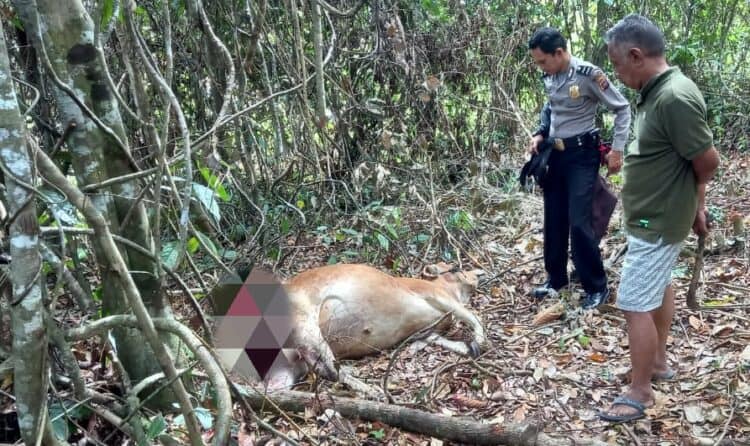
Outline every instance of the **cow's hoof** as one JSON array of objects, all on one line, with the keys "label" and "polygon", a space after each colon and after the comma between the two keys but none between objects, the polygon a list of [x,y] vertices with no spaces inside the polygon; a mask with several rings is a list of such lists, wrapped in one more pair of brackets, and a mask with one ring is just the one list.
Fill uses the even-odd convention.
[{"label": "cow's hoof", "polygon": [[481,354],[481,350],[479,344],[475,341],[470,341],[472,342],[468,343],[469,354],[472,358],[476,358]]}]

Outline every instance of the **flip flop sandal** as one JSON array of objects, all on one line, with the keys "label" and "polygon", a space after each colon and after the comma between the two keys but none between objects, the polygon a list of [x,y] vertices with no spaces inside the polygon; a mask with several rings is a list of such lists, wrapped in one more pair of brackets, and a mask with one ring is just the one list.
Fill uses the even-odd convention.
[{"label": "flip flop sandal", "polygon": [[598,415],[600,419],[611,422],[621,423],[633,421],[645,417],[646,406],[642,403],[632,399],[622,396],[621,396],[614,399],[612,406],[621,405],[627,406],[637,410],[637,412],[623,415],[618,415],[600,411]]}]

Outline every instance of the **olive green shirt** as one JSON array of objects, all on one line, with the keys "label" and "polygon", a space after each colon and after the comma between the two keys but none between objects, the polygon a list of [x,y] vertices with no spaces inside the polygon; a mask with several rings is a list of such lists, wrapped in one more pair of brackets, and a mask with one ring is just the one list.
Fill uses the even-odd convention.
[{"label": "olive green shirt", "polygon": [[675,66],[649,80],[641,90],[637,103],[634,125],[635,140],[627,148],[624,159],[622,199],[626,228],[632,235],[654,243],[661,237],[664,242],[672,244],[684,240],[690,232],[697,210],[697,184],[692,166],[691,160],[713,146],[712,133],[708,126],[705,101],[697,86]]}]

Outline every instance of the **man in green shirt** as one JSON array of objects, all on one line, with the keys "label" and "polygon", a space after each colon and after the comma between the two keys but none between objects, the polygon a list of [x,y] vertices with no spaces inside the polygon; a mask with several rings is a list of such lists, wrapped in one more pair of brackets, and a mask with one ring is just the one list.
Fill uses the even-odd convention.
[{"label": "man in green shirt", "polygon": [[674,292],[670,284],[671,271],[675,264],[683,241],[688,236],[691,226],[696,234],[708,233],[705,210],[705,187],[719,165],[719,155],[713,145],[712,134],[706,122],[707,113],[703,96],[694,83],[676,68],[668,65],[664,56],[665,46],[663,34],[651,21],[637,14],[630,14],[607,32],[608,54],[618,77],[625,85],[639,91],[634,126],[635,139],[627,149],[624,159],[622,201],[628,240],[628,252],[625,259],[616,305],[625,313],[632,366],[631,387],[607,409],[599,414],[602,419],[615,422],[625,422],[643,417],[645,409],[655,403],[650,383],[652,379],[671,378],[676,374],[667,364],[666,343],[674,312]]}]

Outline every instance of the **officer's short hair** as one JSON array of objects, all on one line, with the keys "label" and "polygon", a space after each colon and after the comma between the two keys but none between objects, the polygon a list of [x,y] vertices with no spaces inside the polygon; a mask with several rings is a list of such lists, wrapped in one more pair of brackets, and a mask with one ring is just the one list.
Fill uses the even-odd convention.
[{"label": "officer's short hair", "polygon": [[550,27],[542,27],[535,32],[529,42],[529,49],[532,50],[538,48],[543,52],[549,54],[553,54],[558,48],[562,48],[563,50],[567,50],[567,44],[566,40],[558,30]]},{"label": "officer's short hair", "polygon": [[641,49],[646,56],[663,56],[665,52],[665,40],[662,31],[652,22],[647,18],[638,14],[633,13],[625,17],[606,32],[605,40],[608,45],[616,48],[628,44]]}]

